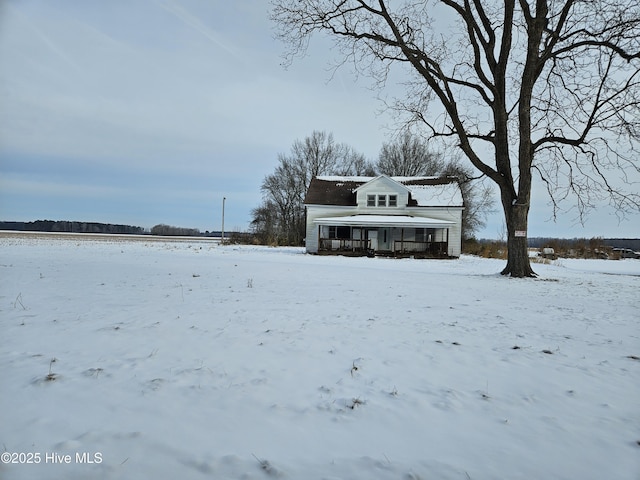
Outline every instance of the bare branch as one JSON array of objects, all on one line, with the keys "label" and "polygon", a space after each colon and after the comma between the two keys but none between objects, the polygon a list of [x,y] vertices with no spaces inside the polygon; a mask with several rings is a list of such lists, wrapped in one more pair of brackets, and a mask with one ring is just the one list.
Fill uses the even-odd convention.
[{"label": "bare branch", "polygon": [[640,211],[634,182],[639,181],[640,119],[640,5],[636,0],[505,0],[491,3],[480,0],[413,0],[399,3],[382,0],[272,0],[274,7],[272,17],[280,28],[279,37],[286,41],[288,58],[305,53],[309,38],[316,33],[327,34],[358,70],[374,79],[379,87],[384,88],[393,64],[399,66],[409,77],[405,96],[389,104],[410,123],[420,124],[430,137],[455,145],[475,168],[499,187],[511,247],[508,271],[522,276],[532,274],[524,257],[526,241],[515,239],[515,232],[527,230],[533,172],[547,189],[555,214],[566,203],[572,201],[580,219],[601,200],[607,198],[618,211]]}]

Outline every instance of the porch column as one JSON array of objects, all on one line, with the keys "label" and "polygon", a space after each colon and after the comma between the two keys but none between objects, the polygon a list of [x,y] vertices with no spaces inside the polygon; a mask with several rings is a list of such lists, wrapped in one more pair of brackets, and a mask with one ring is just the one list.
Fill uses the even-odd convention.
[{"label": "porch column", "polygon": [[445,252],[448,257],[448,250],[449,232],[449,228],[447,228],[446,231],[446,248]]},{"label": "porch column", "polygon": [[354,251],[354,247],[353,230],[353,226],[350,226],[350,233],[349,235],[352,252]]}]

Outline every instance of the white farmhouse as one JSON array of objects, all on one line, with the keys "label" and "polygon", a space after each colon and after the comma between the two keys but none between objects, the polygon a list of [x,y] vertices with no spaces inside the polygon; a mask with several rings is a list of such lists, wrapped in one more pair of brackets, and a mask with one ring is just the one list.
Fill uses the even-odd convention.
[{"label": "white farmhouse", "polygon": [[306,249],[308,253],[373,254],[387,255],[446,258],[460,256],[463,200],[459,185],[455,177],[391,177],[382,175],[377,177],[347,176],[319,176],[312,179],[304,201],[307,210],[306,231]]}]

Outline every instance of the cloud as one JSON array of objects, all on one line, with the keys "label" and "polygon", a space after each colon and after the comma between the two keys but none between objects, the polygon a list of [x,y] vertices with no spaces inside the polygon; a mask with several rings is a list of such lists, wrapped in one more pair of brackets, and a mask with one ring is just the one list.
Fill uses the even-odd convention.
[{"label": "cloud", "polygon": [[162,3],[162,7],[167,11],[174,15],[188,26],[204,36],[205,37],[228,54],[238,60],[242,61],[243,57],[232,47],[221,41],[219,37],[214,30],[206,25],[198,18],[193,15],[185,8],[172,0],[166,0]]},{"label": "cloud", "polygon": [[[163,0],[63,2],[4,0],[0,20],[0,171],[4,192],[0,192],[6,215],[15,219],[17,214],[39,217],[37,208],[47,209],[51,217],[74,219],[73,204],[99,216],[129,208],[118,199],[126,198],[143,225],[172,221],[200,228],[210,226],[218,208],[209,208],[225,195],[229,200],[229,224],[247,227],[251,210],[260,202],[260,184],[265,175],[272,172],[279,152],[288,152],[293,142],[321,129],[332,133],[338,142],[345,142],[375,160],[393,118],[377,114],[381,106],[363,78],[357,83],[346,69],[331,73],[326,66],[334,53],[322,38],[314,39],[308,57],[297,60],[286,72],[280,67],[283,46],[273,40],[264,0]],[[34,210],[20,210],[30,197]]]}]

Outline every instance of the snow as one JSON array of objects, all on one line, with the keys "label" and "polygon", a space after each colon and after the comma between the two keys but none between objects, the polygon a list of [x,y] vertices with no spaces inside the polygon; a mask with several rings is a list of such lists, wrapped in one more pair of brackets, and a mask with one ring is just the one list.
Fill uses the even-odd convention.
[{"label": "snow", "polygon": [[333,479],[637,479],[640,475],[640,345],[638,326],[640,261],[563,260],[547,265],[535,264],[540,279],[510,279],[497,275],[504,262],[467,256],[451,261],[313,256],[298,248],[219,246],[207,241],[179,242],[23,235],[0,238],[0,439],[5,453],[40,454],[39,464],[1,464],[0,479],[246,478]]},{"label": "snow", "polygon": [[[418,206],[427,207],[440,206],[457,207],[463,205],[462,193],[458,184],[454,182],[452,183],[433,185],[402,185],[411,192],[412,198],[416,201]],[[337,185],[343,185],[343,182],[357,182],[362,184],[358,188],[363,187],[366,183],[380,177],[352,176],[317,176],[318,180],[338,182]],[[428,176],[420,177],[395,177],[388,177],[399,183],[420,180],[438,179],[439,177]]]},{"label": "snow", "polygon": [[[322,175],[318,175],[317,178],[324,181],[339,181],[358,182],[365,183],[372,180],[382,177],[387,175],[369,176],[352,176]],[[438,176],[391,176],[390,178],[393,180],[401,183],[411,181],[419,180],[423,180],[438,179],[442,177]]]},{"label": "snow", "polygon": [[419,206],[447,206],[454,207],[463,205],[463,200],[461,191],[457,183],[449,183],[451,184],[433,185],[408,185],[412,198],[417,202]]}]

